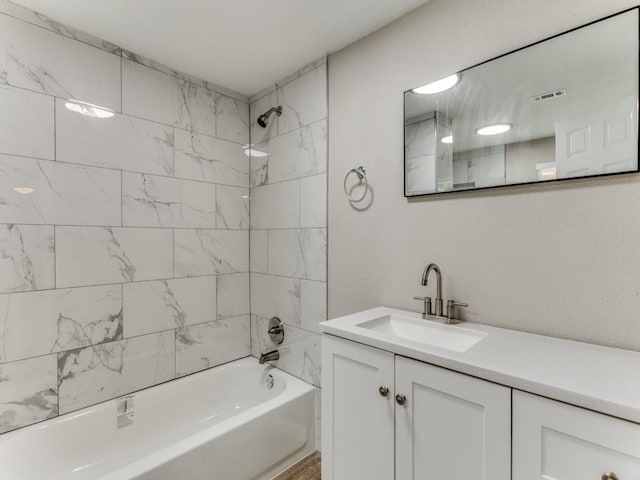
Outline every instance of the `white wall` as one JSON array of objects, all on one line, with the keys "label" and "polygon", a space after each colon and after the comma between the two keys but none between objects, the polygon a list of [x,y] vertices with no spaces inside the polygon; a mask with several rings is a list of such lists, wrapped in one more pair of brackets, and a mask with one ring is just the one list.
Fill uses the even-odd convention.
[{"label": "white wall", "polygon": [[[403,91],[548,36],[635,5],[633,0],[586,1],[582,0],[488,0],[484,1],[436,0],[329,58],[329,318],[382,304],[418,311],[420,306],[411,297],[435,291],[420,286],[420,275],[427,262],[437,262],[443,271],[445,297],[469,302],[466,319],[488,324],[640,350],[640,247],[640,179],[637,175],[528,187],[518,187],[489,192],[455,194],[408,202],[403,196]],[[375,193],[372,206],[363,212],[352,209],[343,194],[343,178],[348,169],[363,164]]]}]

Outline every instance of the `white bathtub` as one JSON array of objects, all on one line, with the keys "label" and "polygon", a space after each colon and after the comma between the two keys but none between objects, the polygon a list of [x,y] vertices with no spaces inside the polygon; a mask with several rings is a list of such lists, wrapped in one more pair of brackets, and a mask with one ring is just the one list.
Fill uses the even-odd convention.
[{"label": "white bathtub", "polygon": [[[136,393],[133,398],[133,422],[125,427],[117,427],[117,404],[123,405],[123,401],[113,400],[0,436],[0,480],[56,480],[61,479],[84,480],[245,480],[270,478],[315,449],[315,400],[313,387],[277,369],[260,365],[253,357],[241,360]],[[271,389],[267,387],[267,375],[272,375],[275,383]],[[131,410],[131,399],[126,404]]]}]

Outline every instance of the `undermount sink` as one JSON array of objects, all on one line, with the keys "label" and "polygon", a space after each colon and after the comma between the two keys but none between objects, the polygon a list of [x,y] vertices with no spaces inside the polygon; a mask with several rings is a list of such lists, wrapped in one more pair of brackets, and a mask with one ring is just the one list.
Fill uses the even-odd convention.
[{"label": "undermount sink", "polygon": [[446,325],[435,323],[429,320],[420,320],[393,315],[386,315],[378,318],[360,323],[355,326],[374,331],[401,339],[459,352],[464,352],[482,340],[488,334],[463,328],[456,325]]}]

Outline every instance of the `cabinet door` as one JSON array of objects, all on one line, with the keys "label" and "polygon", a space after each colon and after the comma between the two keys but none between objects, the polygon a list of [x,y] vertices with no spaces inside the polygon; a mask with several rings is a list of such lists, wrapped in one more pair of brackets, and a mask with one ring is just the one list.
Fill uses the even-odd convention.
[{"label": "cabinet door", "polygon": [[404,406],[396,405],[396,480],[450,479],[455,480],[510,480],[511,461],[511,392],[508,388],[444,369],[401,357],[396,357],[396,393],[407,396]]},{"label": "cabinet door", "polygon": [[[394,476],[394,405],[393,401],[394,355],[390,353],[356,343],[339,339],[325,334],[322,338],[322,480],[392,480]],[[386,387],[390,390],[386,396],[381,395],[379,387]]]},{"label": "cabinet door", "polygon": [[583,409],[522,392],[514,391],[513,402],[513,480],[599,480],[606,477],[606,473],[611,473],[621,480],[640,480],[640,425],[620,420]]}]

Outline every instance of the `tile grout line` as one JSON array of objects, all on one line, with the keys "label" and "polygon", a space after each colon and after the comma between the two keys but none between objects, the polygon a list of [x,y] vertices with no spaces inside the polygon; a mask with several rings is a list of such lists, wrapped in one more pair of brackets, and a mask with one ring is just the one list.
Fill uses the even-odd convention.
[{"label": "tile grout line", "polygon": [[[124,336],[120,339],[111,340],[99,343],[91,344],[86,345],[53,352],[44,353],[27,357],[16,358],[5,362],[0,362],[0,366],[13,364],[39,358],[43,358],[53,356],[58,356],[62,353],[76,351],[113,344],[120,342],[163,334],[181,328],[185,328],[215,323],[220,321],[224,321],[233,323],[244,317],[248,316],[249,312],[221,318],[216,320],[209,320],[179,327],[164,328],[160,330],[147,332],[129,336]],[[294,326],[294,328],[302,329]]]},{"label": "tile grout line", "polygon": [[[139,175],[143,175],[188,182],[201,183],[209,185],[218,185],[241,188],[247,188],[246,184],[230,183],[226,183],[183,177],[177,177],[174,175],[165,175],[157,173],[144,172],[137,170],[132,170],[110,166],[97,165],[86,163],[80,163],[63,160],[51,159],[37,157],[24,155],[19,155],[12,153],[4,153],[0,151],[0,155],[4,155],[10,157],[23,158],[39,162],[49,162],[62,165],[74,166],[78,168],[95,169],[136,174]],[[313,174],[317,175],[321,174]],[[275,182],[279,183],[283,182]]]},{"label": "tile grout line", "polygon": [[124,111],[123,106],[123,75],[123,62],[122,53],[120,53],[120,59],[119,63],[120,75],[120,112],[122,115]]},{"label": "tile grout line", "polygon": [[[126,112],[121,112],[114,108],[107,106],[102,106],[112,111],[117,115],[144,122],[151,123],[155,125],[170,128],[174,128],[180,131],[220,141],[234,144],[240,146],[245,146],[246,143],[232,139],[218,137],[207,132],[182,127],[173,123],[164,123],[160,121]],[[18,85],[5,83],[0,83],[0,85],[6,88],[10,91],[13,89],[34,94],[53,98],[54,102],[60,101],[79,100],[67,97],[63,97],[56,93],[51,93],[40,90],[36,90]],[[307,125],[296,128],[298,129],[303,128]]]},{"label": "tile grout line", "polygon": [[[0,297],[7,295],[29,294],[59,291],[77,289],[85,289],[103,287],[111,287],[123,283],[123,278],[118,280],[118,281],[110,283],[90,284],[82,285],[60,286],[52,288],[33,290],[26,290],[10,292],[0,292]],[[159,282],[174,280],[183,280],[203,278],[217,276],[250,274],[248,270],[246,271],[215,273],[183,276],[181,277],[164,277],[149,279],[128,281],[124,282],[125,285]],[[290,277],[282,276],[286,278],[292,278]]]},{"label": "tile grout line", "polygon": [[[233,229],[227,228],[196,227],[188,226],[184,227],[170,226],[152,226],[109,224],[79,224],[57,223],[36,223],[14,222],[1,222],[0,225],[32,226],[45,227],[54,225],[60,227],[79,229],[87,228],[102,229],[145,230],[168,230],[193,231],[218,232],[248,232],[249,228],[237,228]],[[280,230],[294,229],[297,227],[290,227],[288,228],[277,228]],[[310,228],[326,228],[324,227],[307,227]]]}]

